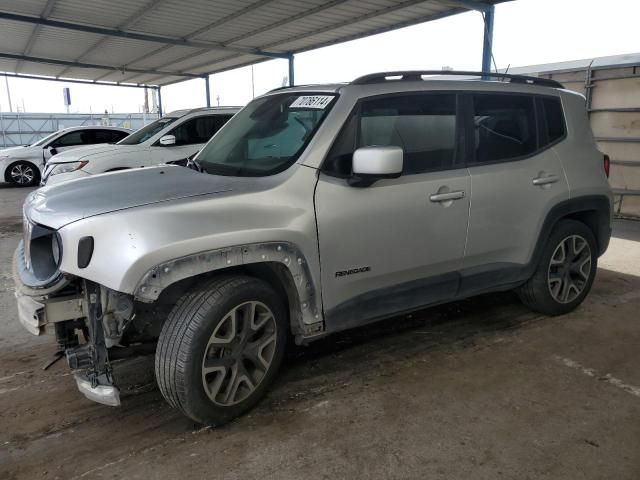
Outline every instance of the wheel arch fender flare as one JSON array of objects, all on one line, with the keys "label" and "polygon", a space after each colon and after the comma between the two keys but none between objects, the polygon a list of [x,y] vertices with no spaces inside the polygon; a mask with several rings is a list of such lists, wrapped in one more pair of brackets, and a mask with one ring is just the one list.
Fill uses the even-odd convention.
[{"label": "wheel arch fender flare", "polygon": [[547,213],[538,235],[538,239],[529,264],[532,273],[538,263],[546,244],[546,240],[559,222],[565,219],[571,219],[580,221],[585,224],[591,229],[596,239],[598,250],[598,256],[603,254],[608,246],[611,234],[611,223],[612,207],[610,198],[605,195],[592,195],[573,198],[557,204]]},{"label": "wheel arch fender flare", "polygon": [[[201,252],[162,262],[148,270],[139,281],[134,291],[135,300],[147,303],[155,302],[164,290],[177,282],[204,274],[219,272],[236,267],[256,267],[260,265],[278,264],[290,277],[281,283],[289,298],[291,321],[295,334],[304,337],[312,336],[323,332],[324,328],[320,291],[314,280],[306,259],[299,248],[289,242],[264,242],[230,247]],[[291,302],[290,297],[297,293],[296,302]]]}]

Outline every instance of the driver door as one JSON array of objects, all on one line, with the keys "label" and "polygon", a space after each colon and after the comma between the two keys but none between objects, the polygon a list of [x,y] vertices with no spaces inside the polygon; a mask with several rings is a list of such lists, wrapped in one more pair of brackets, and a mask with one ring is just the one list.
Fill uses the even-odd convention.
[{"label": "driver door", "polygon": [[[322,297],[328,331],[334,331],[352,327],[373,320],[454,298],[457,292],[465,245],[469,211],[470,181],[468,171],[460,164],[456,94],[416,93],[363,100],[343,129],[326,160],[316,188],[315,198],[320,255],[322,266]],[[359,188],[348,185],[353,152],[357,147],[399,145],[403,150],[403,173],[399,178],[379,180],[370,186]],[[455,199],[439,200],[442,193],[456,193]]]}]

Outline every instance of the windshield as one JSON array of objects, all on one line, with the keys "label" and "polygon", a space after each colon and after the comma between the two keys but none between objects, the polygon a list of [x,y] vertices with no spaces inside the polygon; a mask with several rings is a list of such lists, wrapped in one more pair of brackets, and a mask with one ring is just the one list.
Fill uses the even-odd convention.
[{"label": "windshield", "polygon": [[176,121],[180,117],[163,117],[143,127],[117,143],[120,145],[136,145],[142,143],[150,138],[154,136],[166,127]]},{"label": "windshield", "polygon": [[60,131],[56,131],[51,134],[48,135],[34,143],[29,146],[42,146],[46,143],[51,140],[55,137],[60,133]]},{"label": "windshield", "polygon": [[283,171],[296,160],[312,137],[330,108],[335,95],[303,95],[299,93],[287,93],[263,97],[255,100],[230,120],[209,142],[195,159],[200,168],[206,173],[231,176],[263,176],[270,175]]}]

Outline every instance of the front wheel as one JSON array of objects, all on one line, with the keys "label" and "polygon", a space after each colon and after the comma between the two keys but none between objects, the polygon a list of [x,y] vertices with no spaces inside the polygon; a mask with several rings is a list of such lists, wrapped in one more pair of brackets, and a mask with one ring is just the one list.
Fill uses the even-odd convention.
[{"label": "front wheel", "polygon": [[19,161],[8,165],[5,175],[5,181],[21,187],[28,187],[38,185],[40,178],[40,173],[39,168],[30,162],[23,161]]},{"label": "front wheel", "polygon": [[575,309],[584,299],[590,290],[594,280],[597,268],[597,245],[592,231],[583,223],[572,220],[563,220],[553,230],[543,251],[538,265],[534,274],[518,291],[519,296],[523,303],[536,311],[550,315],[558,315],[567,313]]},{"label": "front wheel", "polygon": [[158,342],[155,363],[156,378],[162,394],[169,403],[197,422],[210,425],[221,425],[240,415],[258,402],[275,376],[283,359],[287,336],[288,318],[282,299],[269,285],[257,279],[244,276],[230,276],[213,280],[198,290],[185,294],[174,307],[163,327]]}]

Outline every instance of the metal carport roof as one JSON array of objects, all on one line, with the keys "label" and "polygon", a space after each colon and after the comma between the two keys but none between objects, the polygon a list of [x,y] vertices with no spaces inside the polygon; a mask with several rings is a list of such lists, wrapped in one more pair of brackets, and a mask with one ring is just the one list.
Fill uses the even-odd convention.
[{"label": "metal carport roof", "polygon": [[[212,74],[274,58],[289,58],[290,82],[293,76],[293,54],[452,15],[472,9],[485,13],[486,30],[492,30],[493,5],[507,0],[194,0],[0,0],[0,71],[16,76],[44,76],[63,79],[156,86],[164,86],[191,78],[204,78]],[[490,52],[490,34],[484,40]],[[482,67],[488,66],[486,53]]]}]

